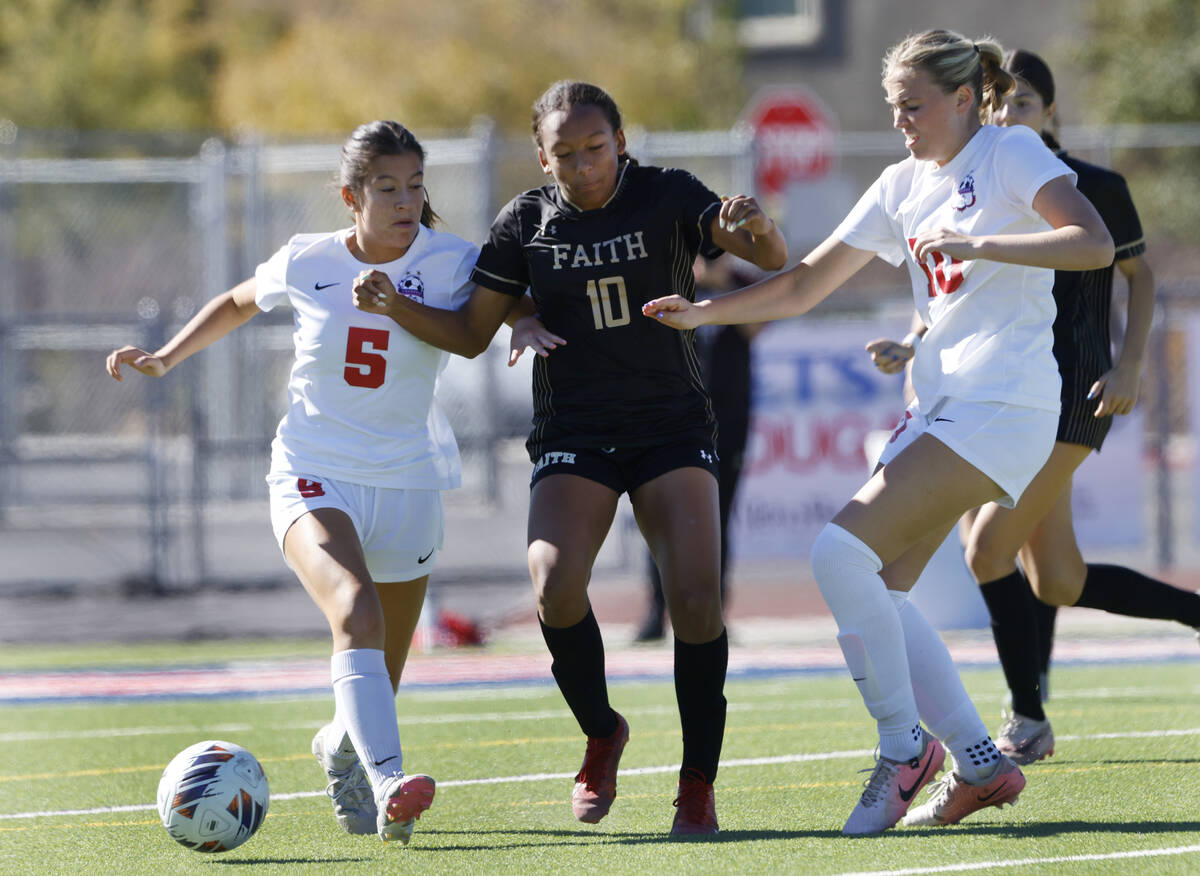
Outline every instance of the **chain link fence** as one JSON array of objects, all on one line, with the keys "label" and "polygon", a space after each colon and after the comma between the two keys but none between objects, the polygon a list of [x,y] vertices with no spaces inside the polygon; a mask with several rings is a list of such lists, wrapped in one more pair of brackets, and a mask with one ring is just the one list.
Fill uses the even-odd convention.
[{"label": "chain link fence", "polygon": [[[263,314],[160,380],[112,381],[101,367],[104,354],[126,343],[154,350],[206,301],[247,276],[294,232],[340,228],[349,220],[333,182],[341,142],[281,144],[245,139],[232,144],[213,139],[178,157],[61,157],[61,143],[34,138],[0,146],[0,484],[0,536],[8,561],[4,580],[18,583],[126,578],[153,588],[186,588],[237,573],[235,538],[243,520],[266,521],[264,483],[270,439],[286,405],[286,384],[292,356],[290,313]],[[1156,461],[1155,556],[1161,565],[1175,562],[1182,533],[1170,473],[1191,463],[1184,325],[1200,294],[1195,276],[1197,225],[1177,225],[1159,209],[1159,170],[1184,160],[1200,166],[1200,125],[1064,130],[1063,141],[1082,157],[1126,171],[1139,206],[1154,197],[1156,209],[1143,212],[1163,295],[1146,380],[1148,446]],[[506,371],[507,333],[502,332],[488,353],[473,362],[453,358],[438,391],[464,451],[464,488],[448,496],[448,513],[506,518],[506,496],[524,487],[528,467],[521,458],[530,415],[527,360],[515,375]],[[529,141],[500,138],[488,122],[460,136],[425,140],[427,188],[448,230],[482,242],[495,212],[512,193],[543,182]],[[836,170],[830,179],[799,185],[770,207],[787,229],[794,258],[831,229],[884,164],[904,156],[895,132],[838,134]],[[691,133],[628,131],[629,152],[643,162],[686,167],[719,193],[753,192],[755,141],[748,130],[737,129]],[[828,306],[867,312],[904,298],[897,276],[875,266]],[[97,154],[137,151],[124,140],[115,149],[89,144]],[[64,560],[74,549],[86,558],[71,566]]]}]

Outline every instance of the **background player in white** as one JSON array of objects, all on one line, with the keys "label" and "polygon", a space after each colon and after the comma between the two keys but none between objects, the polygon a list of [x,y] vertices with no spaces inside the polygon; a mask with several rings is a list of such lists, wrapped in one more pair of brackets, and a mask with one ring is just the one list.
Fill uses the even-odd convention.
[{"label": "background player in white", "polygon": [[839,626],[839,644],[879,733],[880,758],[842,832],[869,835],[889,828],[905,815],[916,792],[936,774],[949,747],[956,765],[928,803],[909,814],[904,823],[950,824],[982,807],[1014,802],[1026,782],[1018,767],[996,750],[940,638],[905,596],[934,551],[963,512],[989,500],[1012,506],[1051,452],[1059,413],[1058,373],[1052,354],[1053,268],[1092,268],[1112,261],[1113,243],[1093,207],[1076,191],[1072,173],[1029,130],[982,125],[981,113],[998,107],[1013,81],[1001,68],[1001,48],[989,39],[974,42],[950,31],[930,31],[907,38],[885,55],[883,82],[895,127],[904,134],[910,157],[884,171],[834,233],[794,268],[739,291],[695,304],[674,296],[647,303],[644,314],[681,329],[714,322],[755,322],[793,316],[810,310],[876,256],[907,265],[918,310],[928,329],[911,374],[917,398],[896,430],[875,474],[819,535],[812,550],[813,574]]},{"label": "background player in white", "polygon": [[460,459],[450,427],[433,401],[434,387],[448,355],[419,341],[383,315],[359,309],[366,302],[353,291],[356,277],[367,268],[383,272],[408,294],[437,309],[462,304],[478,248],[456,236],[431,229],[436,219],[423,184],[424,150],[409,131],[394,121],[378,121],[357,127],[342,149],[338,178],[342,198],[353,216],[353,226],[333,233],[298,234],[257,269],[255,276],[212,300],[157,353],[126,346],[108,355],[107,370],[120,381],[122,364],[156,378],[262,312],[288,301],[294,310],[295,358],[288,387],[290,404],[273,440],[269,487],[272,524],[286,560],[326,617],[333,635],[332,678],[336,707],[334,719],[313,739],[313,752],[325,770],[338,822],[350,833],[378,833],[383,840],[409,841],[415,819],[431,804],[436,784],[428,775],[404,775],[394,698],[444,530],[440,491],[460,485]]}]

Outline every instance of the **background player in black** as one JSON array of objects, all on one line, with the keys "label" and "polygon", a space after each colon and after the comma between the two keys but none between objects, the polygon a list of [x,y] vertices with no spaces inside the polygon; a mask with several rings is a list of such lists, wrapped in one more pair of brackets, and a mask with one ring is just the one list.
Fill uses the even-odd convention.
[{"label": "background player in black", "polygon": [[[719,516],[721,532],[720,589],[723,606],[728,607],[729,522],[743,463],[744,451],[748,438],[751,409],[752,359],[751,343],[764,324],[703,326],[696,334],[704,381],[710,395],[718,427],[717,442],[719,494]],[[732,256],[725,254],[715,259],[698,258],[694,266],[698,296],[723,293],[751,283],[757,278]],[[651,554],[647,559],[649,601],[646,613],[635,635],[635,641],[643,643],[663,639],[666,601],[658,568]]]},{"label": "background player in black", "polygon": [[[1088,272],[1056,271],[1054,291],[1058,314],[1054,323],[1054,351],[1062,378],[1061,412],[1055,447],[1049,459],[1013,510],[989,504],[978,511],[967,536],[967,562],[988,606],[999,657],[1012,695],[1012,708],[995,739],[996,747],[1019,764],[1031,763],[1053,753],[1054,737],[1042,705],[1052,643],[1056,605],[1078,605],[1130,616],[1165,619],[1200,628],[1200,597],[1120,566],[1084,563],[1074,532],[1071,505],[1071,485],[1074,472],[1093,450],[1099,451],[1115,415],[1130,413],[1137,400],[1155,295],[1154,276],[1142,256],[1146,248],[1141,226],[1124,180],[1119,174],[1066,155],[1057,142],[1054,80],[1048,66],[1034,53],[1019,49],[1006,57],[1005,66],[1018,85],[1006,98],[997,123],[1032,127],[1077,175],[1077,188],[1094,204],[1115,242],[1115,264]],[[1128,279],[1129,295],[1125,333],[1117,363],[1113,364],[1109,327],[1114,266]],[[913,349],[886,343],[871,350],[882,371],[897,370]]]},{"label": "background player in black", "polygon": [[641,304],[668,292],[694,297],[693,263],[698,253],[713,256],[725,249],[767,270],[781,269],[787,258],[784,237],[751,197],[737,196],[724,201],[685,171],[638,166],[626,153],[620,113],[610,96],[594,85],[564,80],[551,86],[533,106],[533,133],[539,160],[551,183],[516,196],[497,216],[474,273],[475,290],[461,311],[439,311],[388,293],[386,276],[369,274],[362,286],[385,293],[390,315],[425,342],[472,357],[483,350],[514,307],[536,308],[540,320],[522,319],[513,327],[515,356],[527,345],[539,354],[533,373],[534,421],[528,445],[533,466],[528,529],[528,561],[555,678],[589,743],[571,798],[576,818],[591,823],[605,817],[615,796],[617,764],[628,737],[628,724],[609,704],[605,678],[603,641],[586,593],[593,562],[612,524],[621,492],[629,493],[635,517],[661,570],[675,637],[675,676],[684,741],[673,834],[717,831],[713,790],[725,722],[724,682],[728,653],[719,595],[719,527],[713,416],[690,333],[678,333],[640,317]]}]

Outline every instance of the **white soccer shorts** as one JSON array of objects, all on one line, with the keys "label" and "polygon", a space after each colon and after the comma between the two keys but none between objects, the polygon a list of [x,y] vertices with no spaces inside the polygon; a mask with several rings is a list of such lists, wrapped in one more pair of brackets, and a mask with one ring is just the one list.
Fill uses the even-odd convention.
[{"label": "white soccer shorts", "polygon": [[915,403],[908,408],[893,432],[880,457],[879,463],[885,465],[913,442],[919,435],[927,433],[939,440],[963,459],[992,479],[1007,494],[996,501],[1003,507],[1012,508],[1049,457],[1055,443],[1059,414],[1053,411],[995,402],[971,402],[944,397],[933,405],[929,414],[922,414]]},{"label": "white soccer shorts", "polygon": [[381,488],[330,479],[314,474],[273,472],[267,476],[272,527],[281,550],[284,537],[291,525],[305,513],[323,508],[336,508],[347,514],[355,526],[372,579],[377,583],[410,581],[428,575],[433,567],[444,536],[444,517],[440,490]]}]

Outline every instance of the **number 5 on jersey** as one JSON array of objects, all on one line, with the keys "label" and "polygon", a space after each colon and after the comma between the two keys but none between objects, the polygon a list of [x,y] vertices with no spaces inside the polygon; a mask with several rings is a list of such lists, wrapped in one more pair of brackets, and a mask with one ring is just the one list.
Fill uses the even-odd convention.
[{"label": "number 5 on jersey", "polygon": [[367,388],[378,388],[385,382],[386,360],[380,353],[367,350],[387,350],[389,342],[389,331],[352,326],[348,330],[347,346],[345,360],[344,378],[349,385]]},{"label": "number 5 on jersey", "polygon": [[[929,253],[934,265],[933,270],[924,262],[917,262],[927,276],[928,282],[929,297],[934,299],[938,294],[949,295],[956,291],[963,281],[963,261],[952,257],[948,258],[942,253],[936,251]],[[916,238],[908,238],[908,244],[915,257],[915,244]]]}]

